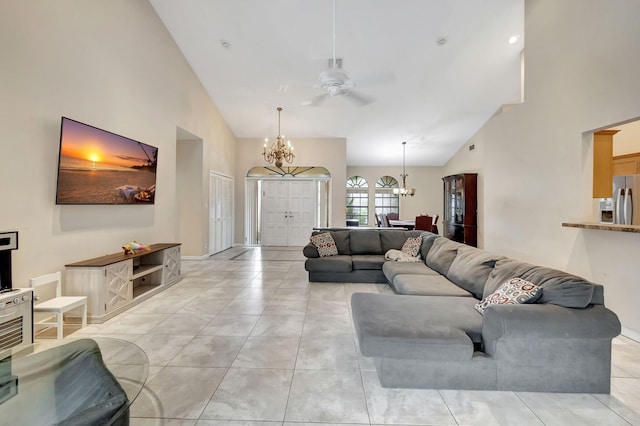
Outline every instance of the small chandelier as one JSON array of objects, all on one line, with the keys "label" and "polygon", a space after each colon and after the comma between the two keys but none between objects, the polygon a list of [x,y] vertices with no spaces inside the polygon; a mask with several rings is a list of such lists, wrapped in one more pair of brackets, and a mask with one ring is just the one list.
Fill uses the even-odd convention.
[{"label": "small chandelier", "polygon": [[295,157],[293,150],[295,150],[288,139],[286,145],[283,141],[284,137],[280,132],[280,114],[283,108],[279,107],[277,108],[278,114],[278,135],[275,142],[268,146],[269,139],[265,137],[265,142],[263,150],[263,158],[269,163],[273,163],[275,160],[275,166],[280,168],[283,164],[283,159],[289,163],[291,163]]},{"label": "small chandelier", "polygon": [[405,166],[406,152],[406,141],[402,142],[403,148],[403,173],[400,175],[402,179],[402,188],[394,188],[393,192],[402,196],[415,196],[415,188],[406,188],[406,178],[409,174],[406,174]]}]

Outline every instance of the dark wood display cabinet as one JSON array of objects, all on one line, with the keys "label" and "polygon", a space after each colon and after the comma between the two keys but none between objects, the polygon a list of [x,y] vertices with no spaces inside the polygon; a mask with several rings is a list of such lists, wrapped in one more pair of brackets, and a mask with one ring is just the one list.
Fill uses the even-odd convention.
[{"label": "dark wood display cabinet", "polygon": [[444,209],[443,232],[444,237],[475,247],[477,246],[477,174],[473,173],[465,173],[443,177],[444,189]]}]

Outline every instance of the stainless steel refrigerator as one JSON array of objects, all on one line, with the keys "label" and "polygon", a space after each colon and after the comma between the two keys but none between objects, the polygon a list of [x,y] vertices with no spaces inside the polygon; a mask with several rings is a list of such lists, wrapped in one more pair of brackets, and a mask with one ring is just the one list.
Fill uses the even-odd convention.
[{"label": "stainless steel refrigerator", "polygon": [[627,176],[614,176],[613,180],[614,222],[617,224],[636,225],[640,225],[640,175],[631,175]]}]

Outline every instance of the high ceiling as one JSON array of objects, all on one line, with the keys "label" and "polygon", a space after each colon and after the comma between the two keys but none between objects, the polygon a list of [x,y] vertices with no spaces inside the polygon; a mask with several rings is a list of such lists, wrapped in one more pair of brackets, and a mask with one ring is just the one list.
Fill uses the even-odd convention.
[{"label": "high ceiling", "polygon": [[[343,59],[343,66],[354,83],[354,96],[328,97],[316,107],[307,104],[323,92],[318,79],[333,54],[333,0],[150,0],[155,9],[235,135],[242,138],[277,136],[277,107],[282,106],[282,132],[295,144],[295,138],[347,138],[347,165],[400,165],[402,161],[402,141],[407,141],[407,165],[442,166],[504,104],[520,102],[520,54],[524,45],[524,0],[336,0],[335,56]],[[362,106],[356,95],[362,95],[372,102]],[[520,37],[512,45],[507,41],[514,35]]]}]

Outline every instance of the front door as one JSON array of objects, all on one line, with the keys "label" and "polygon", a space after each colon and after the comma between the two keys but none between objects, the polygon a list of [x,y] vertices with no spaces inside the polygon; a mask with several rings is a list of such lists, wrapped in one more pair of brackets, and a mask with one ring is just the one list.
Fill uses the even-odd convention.
[{"label": "front door", "polygon": [[316,190],[313,180],[299,180],[264,180],[262,187],[263,191],[262,198],[262,246],[303,246],[307,243],[315,222],[315,210]]}]

